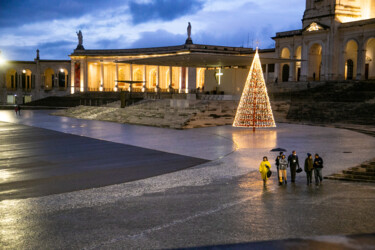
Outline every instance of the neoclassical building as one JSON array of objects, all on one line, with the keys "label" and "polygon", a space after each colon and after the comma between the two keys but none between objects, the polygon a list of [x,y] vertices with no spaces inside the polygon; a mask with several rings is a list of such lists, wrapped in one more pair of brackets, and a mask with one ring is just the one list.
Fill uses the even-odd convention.
[{"label": "neoclassical building", "polygon": [[275,71],[279,80],[284,81],[319,81],[342,80],[358,80],[375,79],[375,0],[306,0],[306,9],[303,16],[302,23],[302,29],[276,33],[275,39],[275,52],[277,57],[282,58],[301,59],[301,62],[296,62],[277,64]]},{"label": "neoclassical building", "polygon": [[41,60],[39,56],[39,50],[37,50],[36,58],[32,61],[8,61],[4,64],[0,66],[0,104],[21,104],[29,102],[33,100],[41,99],[50,96],[63,96],[70,93],[69,85],[70,87],[70,60]]},{"label": "neoclassical building", "polygon": [[[191,38],[191,26],[189,22],[187,39],[184,45],[175,46],[135,49],[94,50],[83,48],[82,31],[78,32],[78,46],[70,56],[71,61],[53,60],[40,60],[38,51],[35,60],[30,62],[18,61],[10,61],[0,67],[0,104],[23,103],[53,95],[64,95],[81,92],[125,91],[191,93],[197,90],[212,93],[223,93],[236,96],[241,94],[255,50],[248,48],[194,44]],[[266,82],[293,82],[359,80],[375,79],[375,0],[306,0],[306,9],[303,16],[301,29],[277,33],[274,38],[276,48],[259,51]]]}]

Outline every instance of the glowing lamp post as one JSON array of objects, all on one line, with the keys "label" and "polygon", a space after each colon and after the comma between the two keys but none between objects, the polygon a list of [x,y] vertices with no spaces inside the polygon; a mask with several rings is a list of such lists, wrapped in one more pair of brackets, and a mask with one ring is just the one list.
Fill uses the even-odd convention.
[{"label": "glowing lamp post", "polygon": [[234,127],[252,127],[254,132],[256,127],[276,127],[267,91],[266,85],[264,79],[260,60],[259,58],[258,49],[257,49],[248,75],[245,84],[244,88],[236,114],[233,124]]},{"label": "glowing lamp post", "polygon": [[6,64],[5,63],[5,59],[2,55],[0,50],[0,65]]}]

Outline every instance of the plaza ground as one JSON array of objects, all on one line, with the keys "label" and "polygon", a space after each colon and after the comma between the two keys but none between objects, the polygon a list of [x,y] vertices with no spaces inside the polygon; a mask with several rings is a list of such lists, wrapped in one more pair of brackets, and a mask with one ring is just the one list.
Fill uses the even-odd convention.
[{"label": "plaza ground", "polygon": [[[67,157],[72,154],[79,158],[78,148],[85,149],[85,143],[78,146],[72,142],[88,141],[105,152],[110,149],[125,150],[136,146],[139,153],[153,151],[151,159],[155,164],[146,165],[146,171],[154,174],[118,183],[107,183],[97,186],[86,181],[83,174],[90,166],[75,169],[84,186],[71,190],[61,189],[51,194],[32,195],[28,198],[11,197],[11,193],[23,192],[21,185],[0,201],[0,245],[5,248],[18,249],[78,248],[91,249],[136,248],[171,248],[216,245],[306,237],[320,237],[321,241],[331,242],[329,235],[346,235],[375,233],[375,185],[370,183],[354,183],[325,180],[321,186],[307,186],[304,173],[298,174],[296,184],[279,187],[275,175],[264,189],[257,169],[264,154],[269,156],[272,164],[277,152],[270,152],[271,148],[282,147],[290,151],[296,149],[302,163],[307,152],[320,153],[325,161],[324,175],[331,174],[355,165],[374,157],[375,138],[355,132],[341,129],[285,124],[279,124],[276,129],[259,130],[254,134],[251,130],[235,128],[228,126],[183,130],[176,130],[83,120],[73,118],[49,116],[47,111],[25,111],[17,118],[13,111],[0,111],[0,120],[5,128],[12,129],[12,138],[1,150],[3,162],[1,166],[1,187],[31,179],[37,180],[47,173],[54,178],[71,178],[65,171],[66,165],[46,165],[38,173],[42,176],[36,176],[26,168],[14,168],[14,163],[23,155],[38,162],[41,156],[48,157],[33,150],[25,134],[37,130],[40,135],[33,138],[39,148],[55,146],[45,143],[54,138],[65,138],[55,150],[48,150],[49,161],[59,161],[63,151]],[[171,160],[196,161],[195,166],[182,170],[175,169],[157,173],[162,165],[157,159],[162,154]],[[120,168],[126,178],[126,166],[103,165],[103,160],[97,160],[95,168],[102,168],[103,173],[112,173],[114,168]],[[116,154],[116,157],[124,157],[123,161],[131,160],[133,156]],[[100,150],[91,155],[96,159],[100,159]],[[17,151],[17,145],[25,149]],[[25,147],[26,141],[30,147]]]}]

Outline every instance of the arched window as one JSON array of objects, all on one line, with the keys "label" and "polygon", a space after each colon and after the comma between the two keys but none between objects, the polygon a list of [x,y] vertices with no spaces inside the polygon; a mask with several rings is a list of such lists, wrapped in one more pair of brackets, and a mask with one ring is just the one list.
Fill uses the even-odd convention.
[{"label": "arched window", "polygon": [[58,82],[59,88],[66,88],[67,86],[67,84],[68,80],[67,82],[68,77],[67,70],[65,69],[60,69],[58,77]]}]

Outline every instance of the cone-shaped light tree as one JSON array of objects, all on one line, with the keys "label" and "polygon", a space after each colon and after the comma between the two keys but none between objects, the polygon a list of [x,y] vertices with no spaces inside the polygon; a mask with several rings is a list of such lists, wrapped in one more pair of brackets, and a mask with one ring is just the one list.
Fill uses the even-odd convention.
[{"label": "cone-shaped light tree", "polygon": [[267,91],[266,85],[264,80],[263,73],[260,60],[259,58],[258,49],[257,49],[248,75],[236,114],[233,125],[235,127],[251,127],[255,130],[256,127],[276,127]]}]

